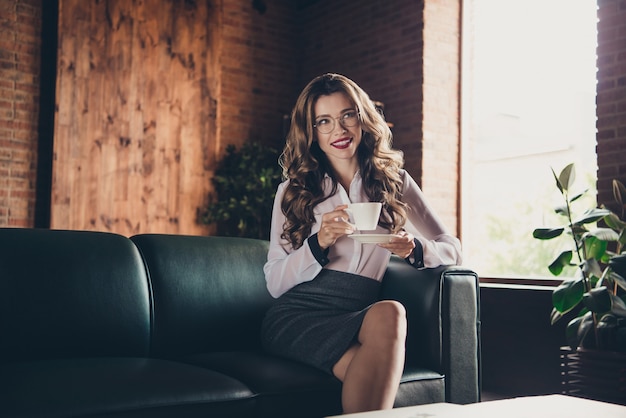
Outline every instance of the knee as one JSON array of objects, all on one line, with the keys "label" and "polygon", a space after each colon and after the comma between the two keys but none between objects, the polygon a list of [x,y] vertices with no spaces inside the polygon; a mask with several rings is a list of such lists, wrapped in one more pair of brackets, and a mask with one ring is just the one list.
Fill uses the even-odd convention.
[{"label": "knee", "polygon": [[[386,300],[378,302],[371,307],[366,317],[368,321],[367,327],[371,334],[375,334],[374,338],[381,339],[405,343],[407,323],[406,318],[406,311],[403,305],[396,301]],[[364,326],[366,325],[364,320]]]},{"label": "knee", "polygon": [[385,326],[391,330],[394,334],[398,334],[399,338],[404,338],[406,335],[407,324],[405,307],[399,302],[391,300],[385,300],[387,301],[382,301],[377,304],[380,308],[383,321]]}]

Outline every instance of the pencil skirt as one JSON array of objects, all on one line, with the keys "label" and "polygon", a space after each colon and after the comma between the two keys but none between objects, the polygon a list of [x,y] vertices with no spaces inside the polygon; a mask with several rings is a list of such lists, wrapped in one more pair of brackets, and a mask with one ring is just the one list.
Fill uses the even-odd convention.
[{"label": "pencil skirt", "polygon": [[363,276],[332,270],[323,269],[313,280],[299,284],[279,297],[265,315],[262,326],[261,335],[264,349],[273,354],[305,363],[320,369],[332,375],[332,368],[353,343],[357,341],[358,334],[366,313],[373,303],[378,300],[380,291],[380,282]]}]

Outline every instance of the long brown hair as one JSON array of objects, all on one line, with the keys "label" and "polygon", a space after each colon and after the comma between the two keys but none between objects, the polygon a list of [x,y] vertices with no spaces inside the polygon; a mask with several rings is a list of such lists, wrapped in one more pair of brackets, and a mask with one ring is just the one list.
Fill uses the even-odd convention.
[{"label": "long brown hair", "polygon": [[[383,117],[365,91],[347,77],[337,74],[324,74],[312,80],[303,90],[297,100],[291,115],[291,124],[280,160],[284,178],[289,180],[282,199],[281,208],[286,218],[281,237],[291,243],[294,249],[301,247],[308,236],[315,221],[313,208],[336,192],[338,185],[338,181],[327,158],[315,140],[314,123],[314,107],[319,97],[339,92],[345,93],[354,105],[359,115],[360,125],[363,132],[362,139],[357,152],[360,172],[366,194],[370,200],[384,203],[380,225],[393,232],[400,230],[406,221],[406,206],[401,200],[401,185],[400,170],[403,165],[403,156],[400,151],[392,149],[392,134]],[[325,195],[323,187],[325,174],[332,178],[332,191]]]}]

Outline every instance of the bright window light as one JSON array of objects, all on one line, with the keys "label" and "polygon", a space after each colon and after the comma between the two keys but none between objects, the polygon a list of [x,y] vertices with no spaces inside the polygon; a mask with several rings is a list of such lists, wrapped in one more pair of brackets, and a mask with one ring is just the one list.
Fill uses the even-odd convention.
[{"label": "bright window light", "polygon": [[550,169],[558,173],[567,164],[575,162],[579,189],[589,189],[587,204],[595,204],[596,160],[596,126],[595,105],[596,83],[597,6],[595,1],[581,0],[474,0],[464,2],[464,44],[463,83],[462,238],[464,249],[464,263],[484,277],[550,277],[547,266],[568,242],[541,242],[532,237],[533,229],[559,222],[552,209],[561,201]]}]

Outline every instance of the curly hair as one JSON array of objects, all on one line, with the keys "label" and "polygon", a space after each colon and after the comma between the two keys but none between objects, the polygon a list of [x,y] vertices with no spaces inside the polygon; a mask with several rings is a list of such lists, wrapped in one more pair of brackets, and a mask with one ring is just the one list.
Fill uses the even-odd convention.
[{"label": "curly hair", "polygon": [[[402,180],[400,174],[404,161],[402,152],[392,149],[392,134],[384,118],[367,94],[353,81],[342,75],[329,73],[316,77],[303,90],[297,100],[291,115],[291,123],[284,149],[280,157],[280,162],[285,180],[289,180],[282,199],[281,208],[286,218],[281,238],[291,243],[294,249],[301,247],[308,236],[315,221],[313,209],[316,205],[332,196],[337,191],[338,180],[326,156],[317,143],[313,126],[315,117],[314,108],[319,97],[339,92],[345,93],[354,105],[359,115],[360,125],[363,132],[362,139],[357,152],[360,172],[366,194],[370,200],[384,203],[379,225],[395,233],[399,231],[405,223],[407,207],[401,200]],[[332,180],[332,191],[325,195],[323,187],[325,174]]]}]

